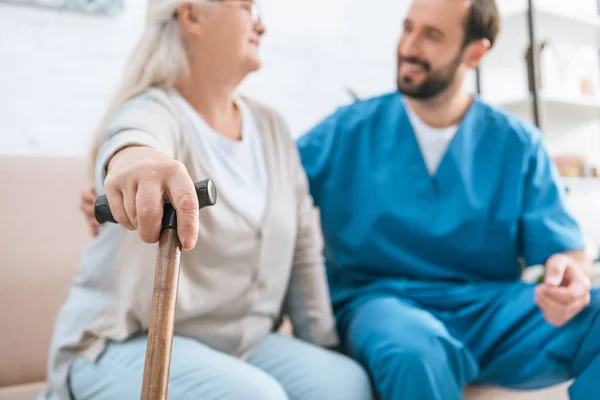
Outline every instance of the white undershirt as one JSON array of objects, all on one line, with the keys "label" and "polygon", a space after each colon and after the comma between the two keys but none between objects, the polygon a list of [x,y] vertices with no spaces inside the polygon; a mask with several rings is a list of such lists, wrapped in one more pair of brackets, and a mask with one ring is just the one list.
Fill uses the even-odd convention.
[{"label": "white undershirt", "polygon": [[422,155],[430,175],[434,175],[441,161],[447,150],[449,145],[457,131],[459,126],[455,125],[445,128],[435,128],[428,125],[420,119],[407,102],[405,102],[406,108],[410,122],[412,126],[421,150]]},{"label": "white undershirt", "polygon": [[221,134],[208,125],[197,111],[177,92],[173,91],[172,96],[188,118],[192,131],[197,135],[203,162],[211,173],[210,179],[214,181],[219,193],[226,193],[227,199],[257,223],[262,221],[266,203],[268,180],[263,151],[262,138],[255,118],[250,108],[240,99],[235,101],[241,113],[242,125],[242,137],[240,141],[233,140]]}]

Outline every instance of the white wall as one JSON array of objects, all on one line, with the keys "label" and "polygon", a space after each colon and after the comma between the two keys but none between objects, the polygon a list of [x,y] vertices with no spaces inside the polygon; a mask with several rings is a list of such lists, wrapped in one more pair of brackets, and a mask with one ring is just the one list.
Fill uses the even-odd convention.
[{"label": "white wall", "polygon": [[[0,3],[0,53],[2,73],[0,77],[0,153],[85,154],[90,137],[118,80],[128,54],[141,31],[145,14],[145,0],[126,0],[126,12],[117,16],[94,16]],[[395,43],[408,0],[373,0],[366,2],[355,0],[305,0],[301,2],[289,0],[262,0],[263,12],[268,31],[262,44],[263,69],[243,82],[242,88],[247,92],[273,105],[287,117],[295,135],[300,134],[340,104],[350,101],[344,87],[351,86],[363,96],[394,89]],[[371,21],[377,21],[376,26],[366,26],[364,16],[368,13]]]},{"label": "white wall", "polygon": [[124,61],[142,26],[145,8],[145,0],[128,0],[124,14],[115,17],[95,16],[0,3],[0,153],[31,153],[84,154],[94,124],[98,121],[109,96],[119,77]]},{"label": "white wall", "polygon": [[[6,4],[0,2],[0,153],[85,154],[90,137],[118,80],[125,61],[143,26],[146,0],[126,0],[125,12],[116,16],[94,16]],[[278,108],[289,121],[295,135],[299,135],[339,105],[351,101],[344,88],[350,87],[365,97],[395,88],[395,45],[409,0],[262,0],[264,18],[268,29],[262,45],[263,69],[243,83],[244,90]],[[577,141],[561,135],[552,145],[559,150],[584,144],[588,152],[600,158],[600,128],[594,123],[578,127]],[[484,70],[484,97],[494,97],[506,90],[526,88],[523,76],[507,80],[489,70]],[[596,0],[536,0],[551,3],[558,8],[568,4],[583,10],[590,10]],[[499,0],[502,9],[525,4],[526,0]]]},{"label": "white wall", "polygon": [[[344,90],[349,86],[363,96],[395,89],[395,44],[399,34],[402,20],[407,8],[409,0],[371,0],[367,2],[358,0],[307,0],[301,1],[279,0],[266,0],[262,2],[268,30],[263,45],[263,69],[242,86],[245,90],[260,98],[268,101],[286,115],[296,135],[300,134],[337,106],[351,100]],[[377,24],[366,25],[365,14]]]}]

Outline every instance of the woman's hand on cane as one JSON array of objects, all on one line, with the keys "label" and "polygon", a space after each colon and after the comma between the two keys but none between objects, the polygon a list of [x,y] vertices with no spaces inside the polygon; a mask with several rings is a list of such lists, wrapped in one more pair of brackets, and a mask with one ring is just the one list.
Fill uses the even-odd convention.
[{"label": "woman's hand on cane", "polygon": [[141,239],[147,243],[156,243],[159,239],[162,223],[164,199],[169,199],[177,213],[177,232],[184,251],[193,249],[197,241],[199,226],[199,204],[193,181],[182,163],[174,160],[164,154],[152,148],[140,146],[131,146],[123,149],[116,153],[111,159],[104,185],[105,193],[115,220],[126,229],[138,231]]}]

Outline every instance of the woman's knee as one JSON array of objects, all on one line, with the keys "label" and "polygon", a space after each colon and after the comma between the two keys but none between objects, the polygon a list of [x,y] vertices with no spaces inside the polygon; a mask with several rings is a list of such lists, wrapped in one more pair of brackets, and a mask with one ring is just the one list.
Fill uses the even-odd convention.
[{"label": "woman's knee", "polygon": [[336,359],[328,364],[322,364],[323,371],[314,371],[315,380],[313,381],[314,389],[314,396],[309,398],[356,400],[368,400],[373,399],[373,390],[370,378],[366,370],[357,362],[351,358],[337,353],[332,355]]},{"label": "woman's knee", "polygon": [[270,374],[284,387],[291,400],[317,399],[368,400],[372,398],[372,392],[370,380],[366,370],[353,359],[340,353],[328,350],[295,338],[278,335],[270,335],[259,346],[249,360],[254,365]]},{"label": "woman's knee", "polygon": [[231,377],[224,379],[217,378],[209,382],[204,383],[188,381],[186,384],[178,385],[174,382],[169,384],[169,399],[178,400],[194,400],[198,399],[207,400],[235,400],[244,399],[279,400],[289,400],[287,393],[281,384],[269,375],[264,373],[255,375],[251,377],[247,376]]},{"label": "woman's knee", "polygon": [[270,400],[289,400],[287,393],[281,384],[273,378],[265,374],[265,378],[260,381],[262,382],[254,382],[249,388],[247,384],[239,385],[236,395],[231,397],[231,400],[246,398],[250,399],[252,398]]},{"label": "woman's knee", "polygon": [[[269,375],[260,371],[255,371],[251,374],[241,374],[237,376],[221,376],[217,374],[208,378],[191,372],[185,379],[181,376],[169,380],[169,399],[176,400],[229,400],[250,399],[273,400],[289,400],[285,390],[282,385]],[[75,400],[80,399],[139,398],[142,388],[141,382],[142,376],[138,371],[130,371],[129,375],[120,370],[118,376],[104,370],[80,357],[73,363],[69,377],[70,390]]]},{"label": "woman's knee", "polygon": [[[214,350],[192,339],[176,336],[174,340],[169,382],[169,399],[178,400],[198,399],[213,400],[263,399],[268,400],[289,400],[286,392],[281,384],[269,374],[243,361]],[[146,345],[146,339],[142,337],[129,340],[122,343],[111,343],[97,361],[93,362],[81,357],[76,359],[71,366],[69,376],[69,386],[75,400],[80,399],[119,399],[138,398],[141,394]]]},{"label": "woman's knee", "polygon": [[342,398],[350,400],[350,399],[361,400],[373,399],[373,390],[370,377],[366,369],[353,359],[346,358],[345,362],[340,366],[338,376],[335,383],[339,388],[339,392],[346,394]]},{"label": "woman's knee", "polygon": [[139,398],[141,391],[142,372],[133,369],[129,370],[111,370],[98,363],[94,363],[83,357],[77,357],[70,366],[68,377],[68,384],[69,390],[74,400],[86,399],[135,398]]}]

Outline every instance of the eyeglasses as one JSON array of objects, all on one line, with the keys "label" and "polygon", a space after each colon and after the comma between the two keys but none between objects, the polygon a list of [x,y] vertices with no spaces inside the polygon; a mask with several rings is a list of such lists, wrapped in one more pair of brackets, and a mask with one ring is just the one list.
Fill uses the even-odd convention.
[{"label": "eyeglasses", "polygon": [[[241,4],[240,8],[247,8],[250,14],[252,22],[256,24],[262,23],[261,17],[260,8],[256,0],[208,0],[214,2],[233,3],[237,3]],[[178,13],[176,10],[173,16],[176,20],[178,17]]]},{"label": "eyeglasses", "polygon": [[240,7],[245,8],[249,11],[252,21],[256,24],[261,23],[261,16],[259,4],[256,0],[210,0],[213,1],[235,3],[241,4]]}]

